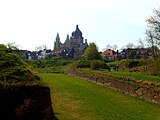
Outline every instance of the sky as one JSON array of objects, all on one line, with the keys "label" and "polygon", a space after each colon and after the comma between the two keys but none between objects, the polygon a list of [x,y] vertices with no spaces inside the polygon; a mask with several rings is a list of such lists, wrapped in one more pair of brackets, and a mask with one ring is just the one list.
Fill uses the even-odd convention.
[{"label": "sky", "polygon": [[38,46],[46,45],[48,49],[53,49],[56,36],[57,32],[59,33],[61,42],[64,42],[68,34],[70,35],[76,29],[76,25],[78,25],[83,34],[84,39],[88,39],[88,43],[95,42],[101,52],[108,44],[112,46],[117,45],[119,50],[120,49],[129,43],[137,44],[139,39],[145,40],[145,31],[147,25],[145,21],[147,18],[153,14],[153,8],[158,9],[160,6],[160,0],[0,0],[0,44],[14,43],[14,42],[18,45],[20,49],[29,50],[34,51]]}]

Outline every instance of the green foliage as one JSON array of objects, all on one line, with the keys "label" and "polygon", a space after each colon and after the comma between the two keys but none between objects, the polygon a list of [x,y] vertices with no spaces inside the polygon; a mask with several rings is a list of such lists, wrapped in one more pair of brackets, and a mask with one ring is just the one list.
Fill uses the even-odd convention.
[{"label": "green foliage", "polygon": [[90,68],[90,62],[91,61],[87,60],[81,59],[83,60],[80,60],[76,62],[75,61],[74,68]]},{"label": "green foliage", "polygon": [[99,51],[98,53],[98,49],[95,43],[90,43],[89,48],[88,46],[84,53],[82,59],[75,63],[74,66],[76,68],[88,68],[97,69],[102,68],[107,65],[104,64],[106,63],[104,63],[101,61],[99,60],[102,60],[102,56],[101,58]]},{"label": "green foliage", "polygon": [[0,50],[8,50],[8,49],[4,44],[0,44]]},{"label": "green foliage", "polygon": [[23,61],[21,60],[19,56],[11,53],[0,53],[0,81],[3,82],[4,82],[8,84],[19,83],[19,82],[22,83],[27,83],[37,81],[41,81],[41,80],[37,75],[32,72],[34,71],[31,71],[29,66]]},{"label": "green foliage", "polygon": [[117,66],[118,66],[122,69],[123,68],[127,68],[125,69],[129,68],[133,68],[141,66],[145,66],[146,65],[146,61],[143,59],[125,59],[120,61],[110,62],[109,61],[108,66],[114,68]]},{"label": "green foliage", "polygon": [[131,77],[129,78],[136,80],[140,80],[152,82],[158,82],[156,83],[160,82],[160,77],[159,76],[147,75],[146,75],[142,73],[135,72],[121,71],[117,71],[119,72],[115,71],[110,72],[115,76]]},{"label": "green foliage", "polygon": [[140,60],[138,59],[129,59],[125,61],[125,66],[129,68],[137,67],[138,66],[142,66],[144,62],[141,58]]},{"label": "green foliage", "polygon": [[98,53],[98,49],[95,43],[91,43],[90,42],[89,47],[88,46],[83,55],[84,60],[85,59],[86,60],[102,60],[102,59],[99,52]]},{"label": "green foliage", "polygon": [[112,62],[109,62],[107,63],[109,67],[117,67],[115,66],[119,65],[120,61],[116,61]]},{"label": "green foliage", "polygon": [[[108,66],[113,69],[117,66],[119,66],[119,70],[123,70],[133,72],[137,72],[148,75],[155,75],[160,76],[160,57],[157,57],[155,62],[152,58],[142,59],[125,59],[120,61],[110,62],[107,63]],[[157,69],[156,70],[154,69],[155,65]]]},{"label": "green foliage", "polygon": [[94,70],[102,68],[103,69],[108,69],[110,72],[110,68],[109,65],[108,67],[106,63],[99,60],[92,60],[90,63],[90,68],[92,69],[96,69]]},{"label": "green foliage", "polygon": [[85,68],[98,69],[108,69],[110,72],[110,68],[105,62],[98,60],[87,60],[81,59],[83,60],[80,60],[76,62],[72,65],[72,68]]},{"label": "green foliage", "polygon": [[54,112],[60,114],[56,114],[56,117],[61,120],[80,120],[78,119],[87,120],[159,120],[160,118],[160,105],[153,104],[139,99],[139,98],[127,95],[124,94],[106,87],[105,86],[101,86],[90,82],[86,80],[80,79],[75,77],[69,76],[62,74],[48,74],[42,73],[44,74],[41,74],[48,82],[51,88],[51,95],[53,104]]},{"label": "green foliage", "polygon": [[51,59],[51,55],[46,55],[44,59],[46,60],[50,60]]},{"label": "green foliage", "polygon": [[92,60],[90,64],[91,69],[97,69],[102,68],[104,64],[100,61],[98,60]]},{"label": "green foliage", "polygon": [[28,60],[26,61],[27,63],[35,68],[36,68],[40,69],[38,70],[42,72],[53,73],[58,73],[66,71],[68,69],[67,67],[74,62],[72,61],[74,60],[66,60],[58,58],[54,59],[46,60],[36,60],[32,61]]},{"label": "green foliage", "polygon": [[49,60],[42,60],[28,61],[29,64],[35,67],[41,68],[48,67],[54,67],[66,65],[72,63],[72,60],[70,60],[56,59],[55,60],[53,59]]},{"label": "green foliage", "polygon": [[0,44],[0,53],[4,53],[8,52],[8,49],[4,44]]},{"label": "green foliage", "polygon": [[19,50],[18,45],[17,46],[15,42],[12,43],[8,43],[6,46],[9,48],[7,49],[14,50]]}]

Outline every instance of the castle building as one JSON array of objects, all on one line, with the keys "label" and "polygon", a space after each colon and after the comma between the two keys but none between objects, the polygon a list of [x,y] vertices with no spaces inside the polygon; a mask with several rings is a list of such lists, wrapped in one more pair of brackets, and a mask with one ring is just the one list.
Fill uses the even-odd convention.
[{"label": "castle building", "polygon": [[77,24],[76,29],[76,30],[72,32],[71,37],[70,35],[70,38],[68,34],[64,43],[61,43],[60,38],[58,32],[56,38],[56,39],[54,43],[54,49],[55,53],[60,54],[58,55],[64,54],[62,55],[66,54],[65,57],[70,57],[70,58],[78,56],[83,54],[85,50],[88,46],[87,39],[85,39],[85,42],[83,36],[82,37],[82,33],[79,28]]}]

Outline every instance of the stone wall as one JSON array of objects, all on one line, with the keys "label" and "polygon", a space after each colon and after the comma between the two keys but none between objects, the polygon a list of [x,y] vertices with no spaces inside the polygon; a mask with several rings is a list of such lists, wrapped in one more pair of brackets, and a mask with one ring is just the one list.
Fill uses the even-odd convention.
[{"label": "stone wall", "polygon": [[53,120],[53,111],[51,102],[50,89],[49,87],[43,86],[34,85],[28,86],[24,85],[20,86],[8,86],[0,85],[0,119],[13,120]]}]

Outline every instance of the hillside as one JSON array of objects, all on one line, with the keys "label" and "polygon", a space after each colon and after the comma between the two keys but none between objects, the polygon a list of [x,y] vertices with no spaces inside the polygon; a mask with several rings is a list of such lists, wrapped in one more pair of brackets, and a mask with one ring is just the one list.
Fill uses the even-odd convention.
[{"label": "hillside", "polygon": [[53,119],[53,111],[51,103],[50,92],[50,88],[44,84],[43,80],[33,72],[30,68],[19,56],[12,53],[7,49],[5,50],[1,50],[0,53],[0,107],[0,115],[1,113],[0,119],[4,119],[25,120],[49,120]]},{"label": "hillside", "polygon": [[37,81],[36,82],[40,83],[41,81],[40,77],[39,77],[30,70],[29,66],[16,55],[8,52],[0,52],[0,81],[7,84],[21,83],[25,84],[33,82]]}]

